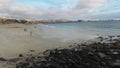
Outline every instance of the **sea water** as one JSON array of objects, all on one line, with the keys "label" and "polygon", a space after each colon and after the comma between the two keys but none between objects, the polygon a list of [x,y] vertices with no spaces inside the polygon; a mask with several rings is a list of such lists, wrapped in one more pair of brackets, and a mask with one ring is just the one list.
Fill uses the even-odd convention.
[{"label": "sea water", "polygon": [[43,37],[48,39],[52,39],[56,38],[64,41],[68,40],[83,39],[89,39],[99,36],[97,35],[101,36],[114,35],[119,35],[120,33],[120,21],[101,21],[97,22],[71,22],[61,23],[63,22],[59,23],[49,24],[44,24],[44,26],[42,26],[46,28],[43,28],[43,33]]}]

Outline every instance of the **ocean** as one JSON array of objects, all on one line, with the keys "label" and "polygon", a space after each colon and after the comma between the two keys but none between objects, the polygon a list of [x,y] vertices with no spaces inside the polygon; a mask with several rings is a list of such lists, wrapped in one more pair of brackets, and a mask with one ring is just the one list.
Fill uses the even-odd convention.
[{"label": "ocean", "polygon": [[73,40],[82,39],[80,40],[84,39],[82,40],[94,38],[98,36],[102,36],[115,35],[120,35],[120,21],[101,21],[99,22],[73,22],[61,23],[63,22],[59,23],[49,24],[45,24],[41,25],[41,24],[38,26],[43,26],[43,37],[49,39],[54,39],[54,38],[62,40],[62,41]]}]

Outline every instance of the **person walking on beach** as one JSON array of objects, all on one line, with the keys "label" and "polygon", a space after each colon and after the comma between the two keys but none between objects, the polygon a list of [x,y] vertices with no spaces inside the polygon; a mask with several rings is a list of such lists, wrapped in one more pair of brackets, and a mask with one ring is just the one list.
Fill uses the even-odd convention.
[{"label": "person walking on beach", "polygon": [[28,29],[24,28],[24,32],[28,31],[26,30]]},{"label": "person walking on beach", "polygon": [[32,36],[32,30],[30,33],[30,36]]}]

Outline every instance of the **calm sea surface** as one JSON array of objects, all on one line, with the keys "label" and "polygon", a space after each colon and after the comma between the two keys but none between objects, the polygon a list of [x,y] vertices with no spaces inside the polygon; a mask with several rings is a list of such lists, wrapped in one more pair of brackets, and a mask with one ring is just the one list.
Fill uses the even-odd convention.
[{"label": "calm sea surface", "polygon": [[65,40],[80,39],[88,39],[96,37],[98,35],[102,36],[111,35],[120,35],[120,21],[110,21],[106,22],[87,22],[71,23],[64,23],[48,24],[44,24],[45,29],[44,27],[43,32],[44,36],[42,37],[51,38],[49,39],[55,38]]}]

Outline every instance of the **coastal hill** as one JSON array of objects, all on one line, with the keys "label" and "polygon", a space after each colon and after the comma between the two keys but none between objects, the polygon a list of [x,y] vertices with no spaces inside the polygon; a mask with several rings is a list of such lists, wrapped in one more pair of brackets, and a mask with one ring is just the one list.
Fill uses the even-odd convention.
[{"label": "coastal hill", "polygon": [[33,24],[46,23],[56,23],[69,22],[93,22],[106,21],[120,21],[120,19],[111,19],[99,20],[100,19],[93,20],[89,20],[91,19],[87,20],[73,20],[75,21],[71,20],[61,20],[63,19],[59,20],[38,20],[26,19],[22,19],[10,18],[4,17],[0,17],[0,24],[9,24],[13,23],[26,24]]},{"label": "coastal hill", "polygon": [[12,18],[0,17],[0,24],[9,24],[14,23],[27,24],[33,24],[46,23],[50,23],[63,22],[69,22],[66,20],[38,20],[26,19],[18,19]]},{"label": "coastal hill", "polygon": [[[32,23],[30,24],[35,23],[33,24],[38,23],[38,21],[29,20],[21,19],[9,18],[4,17],[6,18],[2,17],[0,17],[0,24],[6,24],[17,23],[24,24],[28,24]],[[40,23],[41,22],[39,22],[39,23]]]}]

